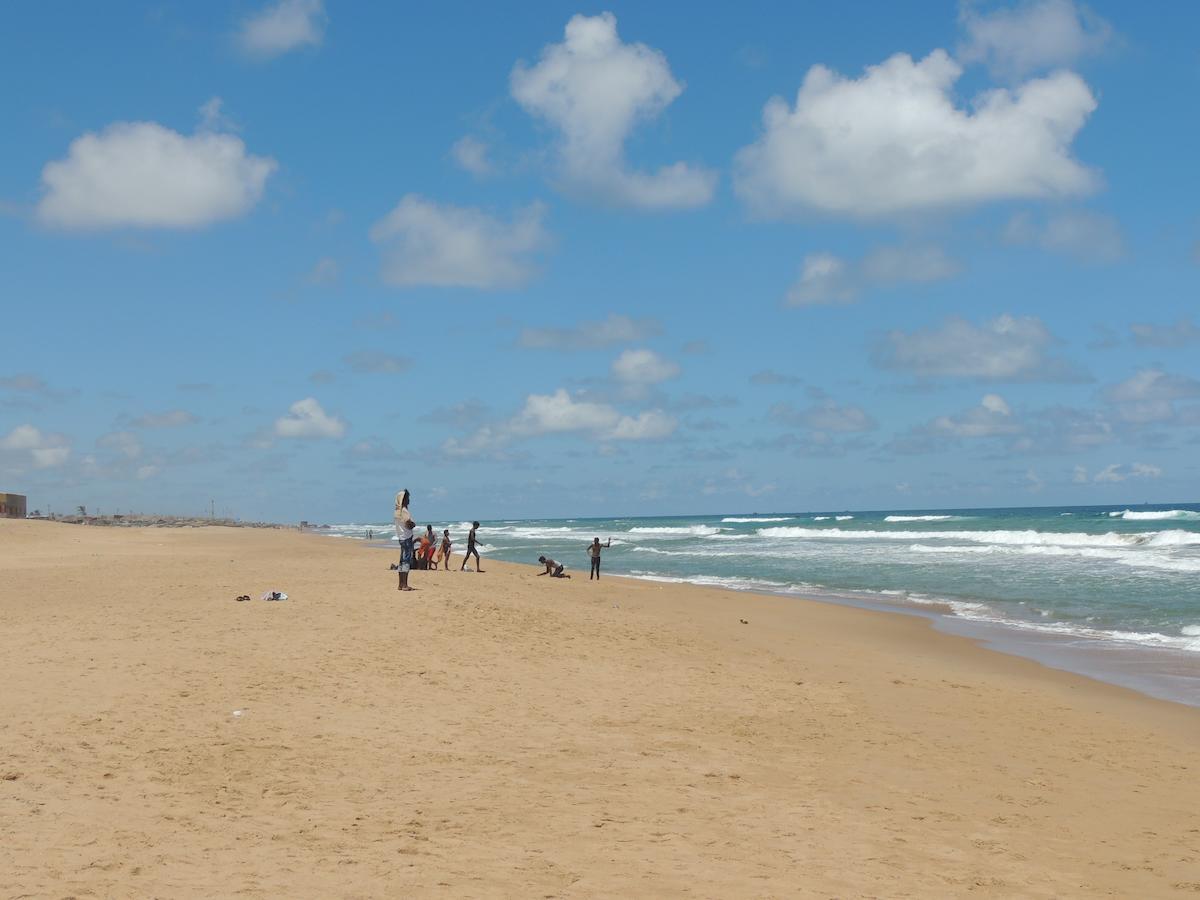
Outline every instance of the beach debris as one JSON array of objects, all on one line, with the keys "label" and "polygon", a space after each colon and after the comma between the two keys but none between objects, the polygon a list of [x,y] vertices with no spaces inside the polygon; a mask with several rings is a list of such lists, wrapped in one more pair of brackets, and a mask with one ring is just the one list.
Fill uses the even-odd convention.
[{"label": "beach debris", "polygon": [[748,620],[741,618],[743,619],[739,619],[740,623],[744,625],[748,624]]},{"label": "beach debris", "polygon": [[240,709],[232,711],[231,715],[236,718],[241,718],[246,710]]},{"label": "beach debris", "polygon": [[286,593],[278,591],[267,591],[262,595],[261,599],[265,601],[283,601],[288,599],[288,595]]},{"label": "beach debris", "polygon": [[235,598],[236,602],[243,602],[250,601],[251,597],[248,595],[240,595]]}]

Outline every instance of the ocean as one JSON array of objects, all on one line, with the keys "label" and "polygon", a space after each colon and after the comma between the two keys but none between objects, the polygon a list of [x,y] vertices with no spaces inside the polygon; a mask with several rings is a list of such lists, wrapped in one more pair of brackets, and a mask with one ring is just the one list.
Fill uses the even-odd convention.
[{"label": "ocean", "polygon": [[[534,564],[540,554],[564,563],[575,578],[588,577],[587,545],[594,536],[613,543],[603,554],[604,573],[657,581],[678,582],[815,599],[926,615],[945,630],[981,639],[992,646],[1168,699],[1200,706],[1200,503],[1155,506],[745,513],[681,517],[484,521],[479,532],[484,557]],[[324,533],[343,538],[395,539],[392,524],[330,525]],[[450,528],[456,553],[463,551],[468,523],[438,523],[434,529]]]}]

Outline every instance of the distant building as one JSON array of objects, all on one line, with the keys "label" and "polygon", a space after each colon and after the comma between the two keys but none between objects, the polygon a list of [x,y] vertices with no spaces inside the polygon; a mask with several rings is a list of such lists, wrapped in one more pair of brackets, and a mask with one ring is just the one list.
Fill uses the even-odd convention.
[{"label": "distant building", "polygon": [[23,495],[7,493],[0,493],[0,518],[25,518],[27,513],[27,498]]}]

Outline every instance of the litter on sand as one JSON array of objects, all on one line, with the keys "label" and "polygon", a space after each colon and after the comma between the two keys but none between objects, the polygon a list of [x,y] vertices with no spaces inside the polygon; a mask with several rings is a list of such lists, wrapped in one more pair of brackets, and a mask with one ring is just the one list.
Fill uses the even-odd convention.
[{"label": "litter on sand", "polygon": [[283,601],[288,599],[288,595],[286,593],[277,591],[268,591],[262,595],[261,599],[265,601]]}]

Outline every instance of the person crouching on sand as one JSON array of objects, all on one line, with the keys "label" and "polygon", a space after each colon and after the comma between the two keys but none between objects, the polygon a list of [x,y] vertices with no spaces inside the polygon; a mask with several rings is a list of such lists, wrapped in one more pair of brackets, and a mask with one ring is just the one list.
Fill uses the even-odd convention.
[{"label": "person crouching on sand", "polygon": [[589,581],[594,578],[599,581],[600,575],[601,550],[612,546],[610,537],[606,543],[601,545],[600,540],[597,536],[588,547],[588,551],[591,563],[591,568],[589,576]]},{"label": "person crouching on sand", "polygon": [[541,555],[537,560],[545,566],[545,571],[537,573],[538,577],[548,574],[552,577],[561,578],[569,578],[572,576],[564,574],[564,566],[551,559]]},{"label": "person crouching on sand", "polygon": [[414,590],[408,584],[409,572],[413,563],[414,551],[414,545],[413,536],[415,524],[411,517],[408,507],[410,500],[410,494],[408,490],[404,489],[396,495],[394,515],[394,523],[401,550],[400,558],[398,590],[407,591]]}]

